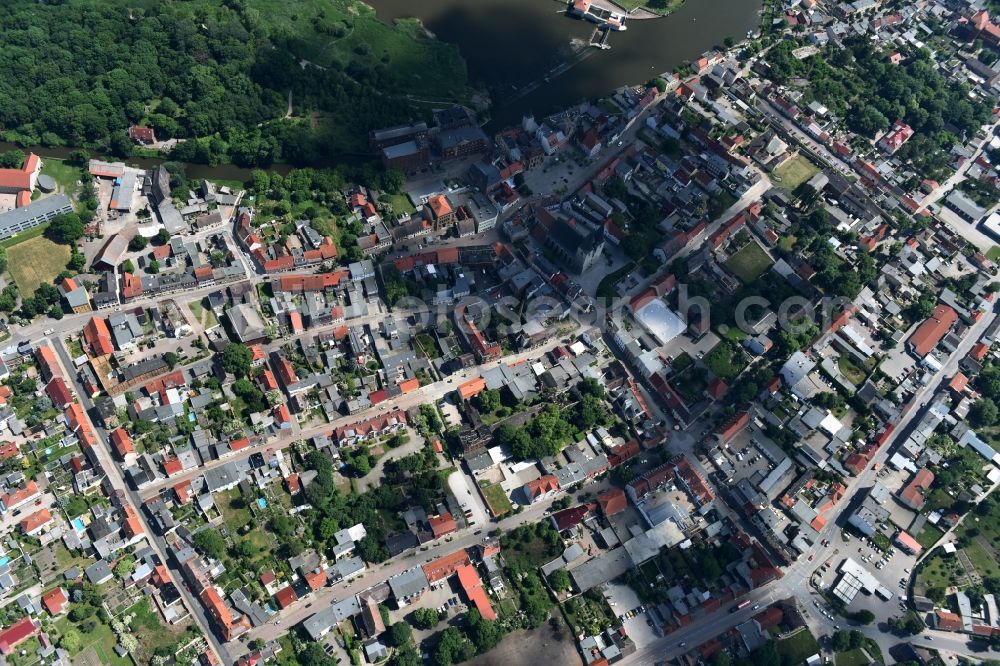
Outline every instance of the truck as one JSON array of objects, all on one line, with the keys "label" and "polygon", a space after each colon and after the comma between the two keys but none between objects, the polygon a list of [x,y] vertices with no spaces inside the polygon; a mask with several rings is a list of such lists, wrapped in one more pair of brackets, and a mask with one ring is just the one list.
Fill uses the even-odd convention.
[{"label": "truck", "polygon": [[746,599],[741,602],[732,608],[730,612],[736,612],[745,608],[749,606],[751,602],[749,599]]}]

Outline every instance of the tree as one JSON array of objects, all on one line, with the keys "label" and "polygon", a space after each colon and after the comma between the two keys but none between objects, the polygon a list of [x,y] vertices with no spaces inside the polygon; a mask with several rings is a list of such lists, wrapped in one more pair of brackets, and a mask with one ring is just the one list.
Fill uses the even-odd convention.
[{"label": "tree", "polygon": [[389,666],[422,666],[423,662],[420,656],[411,644],[400,649],[396,650],[389,662]]},{"label": "tree", "polygon": [[440,640],[434,654],[435,663],[439,666],[450,666],[470,659],[475,653],[475,647],[467,637],[458,629],[454,627],[449,627],[441,633]]},{"label": "tree", "polygon": [[232,386],[233,393],[245,403],[248,410],[252,413],[260,412],[267,409],[267,404],[266,399],[262,391],[253,383],[245,378],[240,378],[235,381]]},{"label": "tree", "polygon": [[88,603],[84,604],[75,605],[70,611],[68,618],[74,622],[80,622],[94,615],[97,611],[96,607]]},{"label": "tree", "polygon": [[557,569],[549,578],[550,584],[555,591],[568,591],[572,589],[572,583],[568,572],[564,569]]},{"label": "tree", "polygon": [[213,528],[205,528],[194,535],[193,540],[195,546],[202,552],[209,557],[217,560],[222,558],[225,553],[226,547],[225,541],[218,531]]},{"label": "tree", "polygon": [[128,248],[130,251],[137,252],[146,248],[148,244],[148,239],[140,234],[136,234],[128,243]]},{"label": "tree", "polygon": [[485,389],[475,398],[477,408],[480,412],[487,413],[494,413],[500,406],[500,393],[498,389]]},{"label": "tree", "polygon": [[169,243],[171,237],[169,232],[165,228],[161,228],[157,233],[154,239],[154,244],[159,245],[164,245]]},{"label": "tree", "polygon": [[121,271],[127,273],[135,273],[136,269],[134,264],[130,259],[126,259],[120,266]]},{"label": "tree", "polygon": [[412,615],[412,622],[418,629],[425,630],[433,629],[440,621],[440,615],[437,610],[429,608],[417,608]]},{"label": "tree", "polygon": [[50,306],[47,312],[48,316],[53,319],[57,320],[61,320],[64,315],[62,308],[57,304],[53,304],[55,305]]},{"label": "tree", "polygon": [[60,647],[61,647],[71,654],[75,654],[80,649],[82,642],[82,637],[80,631],[72,627],[67,627],[62,633],[59,642]]},{"label": "tree", "polygon": [[313,641],[309,641],[305,646],[296,656],[296,661],[302,666],[332,666],[336,662],[326,655],[320,643]]},{"label": "tree", "polygon": [[989,398],[980,398],[972,407],[969,411],[969,419],[975,427],[987,427],[996,424],[998,416],[1000,418],[1000,413],[995,402]]},{"label": "tree", "polygon": [[7,269],[8,263],[7,252],[5,247],[0,247],[0,273],[5,272]]},{"label": "tree", "polygon": [[58,215],[51,220],[45,232],[46,236],[55,242],[68,245],[72,245],[84,235],[85,231],[85,226],[77,213],[66,213]]},{"label": "tree", "polygon": [[710,660],[711,666],[731,666],[731,659],[728,653],[724,650],[720,650],[714,654]]},{"label": "tree", "polygon": [[158,260],[154,259],[147,264],[146,272],[150,274],[155,274],[159,273],[160,268],[160,264]]},{"label": "tree", "polygon": [[118,563],[115,566],[114,571],[115,575],[122,579],[124,579],[130,575],[131,575],[135,568],[135,558],[129,554],[119,559]]},{"label": "tree", "polygon": [[873,612],[867,609],[862,609],[851,614],[849,618],[860,624],[865,625],[871,624],[875,620],[875,616]]},{"label": "tree", "polygon": [[409,624],[404,621],[398,621],[390,626],[388,630],[388,639],[391,645],[395,647],[401,647],[409,643],[412,638],[412,630]]},{"label": "tree", "polygon": [[237,377],[244,377],[248,375],[252,366],[253,354],[249,347],[240,343],[229,343],[222,351],[220,355],[220,362],[223,369]]},{"label": "tree", "polygon": [[851,649],[851,644],[850,633],[847,631],[841,630],[834,633],[832,639],[832,645],[835,652],[843,652]]},{"label": "tree", "polygon": [[466,616],[466,622],[468,629],[469,638],[476,647],[478,653],[482,654],[489,651],[499,643],[503,636],[503,632],[497,623],[483,618],[477,609],[471,609]]},{"label": "tree", "polygon": [[87,163],[90,159],[90,154],[87,150],[81,149],[74,149],[68,154],[67,159],[68,163],[81,166]]},{"label": "tree", "polygon": [[167,364],[170,369],[172,369],[176,366],[179,361],[179,355],[174,352],[170,351],[163,354],[163,359]]}]

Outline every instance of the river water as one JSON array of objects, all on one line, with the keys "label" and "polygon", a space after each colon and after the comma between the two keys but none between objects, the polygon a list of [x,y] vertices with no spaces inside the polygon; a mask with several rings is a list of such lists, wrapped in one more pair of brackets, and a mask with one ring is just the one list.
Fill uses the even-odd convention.
[{"label": "river water", "polygon": [[[665,18],[626,21],[627,30],[609,35],[609,51],[586,46],[595,26],[563,15],[564,3],[546,0],[367,0],[384,22],[403,17],[419,17],[427,29],[444,41],[456,44],[468,64],[470,82],[490,90],[494,103],[492,129],[518,123],[523,113],[545,114],[585,99],[603,96],[621,85],[642,83],[722,43],[726,37],[740,38],[759,27],[762,0],[688,0],[680,10]],[[567,69],[544,80],[546,75],[567,63],[574,63]]]}]

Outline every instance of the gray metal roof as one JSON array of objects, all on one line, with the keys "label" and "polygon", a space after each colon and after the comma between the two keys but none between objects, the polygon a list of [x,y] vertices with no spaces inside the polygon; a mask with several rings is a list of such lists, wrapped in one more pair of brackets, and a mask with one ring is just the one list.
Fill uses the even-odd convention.
[{"label": "gray metal roof", "polygon": [[64,193],[49,197],[44,197],[25,206],[0,214],[0,238],[6,238],[26,229],[39,225],[60,214],[73,212],[72,202]]}]

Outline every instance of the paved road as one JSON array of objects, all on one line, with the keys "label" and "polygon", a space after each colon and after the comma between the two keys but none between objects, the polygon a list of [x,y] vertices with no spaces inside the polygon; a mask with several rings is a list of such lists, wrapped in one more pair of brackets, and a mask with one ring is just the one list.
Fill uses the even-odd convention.
[{"label": "paved road", "polygon": [[[236,460],[242,460],[257,452],[287,448],[297,441],[306,440],[317,435],[330,433],[338,427],[358,422],[383,412],[373,407],[360,413],[339,418],[329,423],[303,429],[296,433],[283,432],[274,437],[225,458],[209,461],[200,466],[144,486],[139,493],[142,498],[147,499],[180,482],[200,476],[205,471]],[[452,375],[448,379],[425,385],[413,392],[402,396],[393,401],[393,407],[404,410],[423,404],[433,403],[448,394],[464,381],[481,375],[484,370],[498,365],[497,360],[488,363],[470,367]],[[505,357],[503,362],[512,363],[538,358],[560,344],[560,340],[551,340],[538,347]]]},{"label": "paved road", "polygon": [[[167,564],[168,575],[181,595],[184,603],[207,638],[209,647],[224,664],[230,664],[234,661],[224,646],[216,637],[199,601],[195,600],[179,576],[171,569],[164,540],[156,536],[149,524],[138,495],[127,486],[122,475],[121,469],[110,453],[111,448],[107,440],[107,432],[90,422],[91,427],[98,436],[101,445],[95,448],[99,461],[114,489],[124,494],[125,500],[139,518],[148,541],[162,562]],[[69,371],[73,368],[70,357],[63,345],[57,341],[52,345],[59,356],[64,377],[71,379],[79,400],[87,412],[86,418],[90,421],[89,411],[93,408],[93,404],[80,384],[75,373]]]},{"label": "paved road", "polygon": [[[715,220],[709,223],[703,231],[688,242],[671,260],[681,259],[700,249],[704,240],[716,232],[720,227],[745,209],[751,204],[759,200],[773,186],[765,174],[761,181],[750,187],[745,194],[733,204]],[[643,280],[626,294],[626,297],[640,293],[665,272],[658,272]],[[663,270],[669,272],[669,266]]]},{"label": "paved road", "polygon": [[[997,314],[992,311],[972,326],[957,348],[933,379],[916,394],[910,404],[920,406],[906,412],[889,437],[862,474],[849,481],[845,497],[831,512],[826,526],[819,534],[819,540],[827,539],[831,543],[827,546],[817,545],[812,553],[813,559],[801,558],[784,570],[784,577],[751,593],[750,598],[754,603],[763,606],[776,600],[788,598],[803,598],[803,591],[809,589],[809,581],[816,568],[843,546],[839,537],[837,523],[856,490],[870,487],[876,479],[875,463],[881,467],[899,437],[908,431],[922,411],[922,406],[936,391],[940,384],[953,375],[961,361]],[[735,602],[696,623],[666,636],[625,658],[624,664],[651,665],[658,661],[674,658],[719,635],[753,615],[752,606],[733,613],[723,612],[735,606]],[[687,643],[683,649],[678,646],[681,642]]]},{"label": "paved road", "polygon": [[997,128],[1000,127],[1000,121],[989,127],[984,138],[979,144],[971,157],[947,179],[925,196],[921,201],[917,212],[925,210],[934,203],[947,194],[955,187],[964,181],[969,170],[985,149]]},{"label": "paved road", "polygon": [[[487,532],[493,529],[508,531],[524,523],[535,523],[542,519],[555,497],[535,504],[495,524],[465,530],[450,541],[438,541],[424,550],[416,550],[379,565],[371,566],[360,576],[347,584],[339,584],[323,588],[275,615],[270,622],[250,631],[247,640],[258,638],[266,640],[278,638],[292,626],[310,617],[321,609],[362,592],[409,568],[421,565],[436,558],[482,542]],[[230,643],[231,650],[238,658],[240,649],[245,647],[237,643]]]}]

